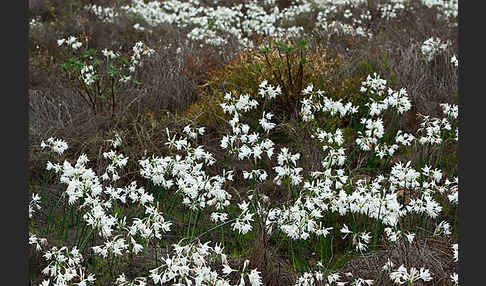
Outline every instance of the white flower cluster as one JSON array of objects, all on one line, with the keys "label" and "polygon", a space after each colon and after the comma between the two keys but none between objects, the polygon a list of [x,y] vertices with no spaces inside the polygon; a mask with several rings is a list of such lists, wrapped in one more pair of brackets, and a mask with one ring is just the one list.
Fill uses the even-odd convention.
[{"label": "white flower cluster", "polygon": [[[365,5],[366,1],[334,1],[323,0],[319,1],[315,1],[318,7],[317,12],[316,23],[314,29],[315,32],[323,32],[327,33],[328,39],[334,34],[343,35],[347,35],[368,38],[366,39],[371,39],[373,35],[366,27],[363,22],[364,20],[368,21],[371,20],[371,14]],[[360,10],[364,11],[360,17],[353,17],[353,14],[352,10],[360,5]],[[335,19],[336,15],[339,15],[341,12],[345,19],[351,19],[352,23],[345,23]]]},{"label": "white flower cluster", "polygon": [[[223,253],[223,248],[219,245],[210,246],[209,242],[203,244],[199,242],[189,244],[185,245],[177,244],[173,245],[173,252],[165,258],[160,259],[162,265],[154,269],[150,270],[150,277],[155,284],[166,285],[168,282],[172,285],[212,285],[231,286],[230,281],[224,277],[235,271],[240,273],[240,283],[237,285],[245,285],[245,278],[247,278],[251,286],[258,286],[262,285],[260,273],[256,269],[248,270],[249,260],[245,261],[241,270],[234,269],[228,264],[227,255]],[[218,271],[214,265],[217,260],[222,264],[222,270]]]},{"label": "white flower cluster", "polygon": [[84,7],[86,10],[91,12],[97,16],[100,19],[105,22],[109,23],[113,23],[115,19],[115,18],[119,16],[119,13],[114,10],[116,9],[109,7],[104,7],[93,4],[91,4]]},{"label": "white flower cluster", "polygon": [[447,118],[443,118],[441,119],[433,117],[427,115],[422,117],[422,121],[419,126],[418,132],[423,134],[418,140],[419,143],[424,145],[427,144],[433,145],[437,145],[441,144],[443,140],[442,137],[443,132],[452,131],[452,127],[451,124]]},{"label": "white flower cluster", "polygon": [[77,38],[73,36],[68,37],[70,38],[64,39],[59,39],[57,42],[58,46],[62,46],[65,42],[67,46],[74,50],[76,50],[82,47],[82,43],[78,41],[77,42]]},{"label": "white flower cluster", "polygon": [[[264,233],[271,234],[275,229],[291,239],[310,241],[336,233],[349,241],[353,252],[365,252],[374,238],[369,229],[353,226],[347,221],[332,227],[324,225],[325,220],[333,215],[370,219],[383,225],[385,237],[394,244],[402,240],[413,243],[416,234],[400,228],[399,219],[416,214],[432,220],[437,219],[434,235],[450,235],[453,224],[438,219],[445,203],[458,204],[458,177],[445,178],[445,171],[426,165],[417,168],[410,162],[392,161],[389,172],[370,178],[356,178],[346,164],[348,157],[344,147],[350,144],[357,150],[375,151],[379,160],[392,156],[399,146],[412,146],[415,141],[424,144],[443,142],[443,130],[450,131],[458,116],[458,105],[442,104],[444,119],[425,117],[420,127],[418,137],[400,130],[385,143],[381,142],[388,130],[382,117],[387,109],[393,108],[396,116],[410,109],[410,102],[404,89],[395,91],[388,87],[385,80],[374,74],[362,83],[362,92],[370,95],[370,104],[361,106],[365,114],[360,120],[363,129],[350,136],[340,128],[312,127],[312,138],[316,139],[324,151],[319,168],[306,174],[298,163],[307,159],[281,146],[276,157],[277,163],[266,168],[274,171],[269,174],[260,166],[271,161],[276,144],[267,137],[276,126],[272,121],[272,114],[265,111],[265,105],[281,93],[280,88],[263,81],[257,95],[244,94],[237,96],[227,92],[221,105],[231,129],[221,140],[221,148],[229,151],[230,159],[249,160],[253,165],[252,170],[242,170],[243,180],[251,180],[247,198],[242,197],[234,203],[240,210],[233,218],[227,208],[230,204],[229,181],[233,180],[235,170],[222,169],[220,174],[210,176],[207,172],[216,162],[214,156],[198,143],[206,130],[202,127],[185,126],[180,135],[167,131],[168,153],[163,156],[152,155],[139,161],[141,176],[149,180],[158,190],[180,198],[183,205],[193,211],[207,211],[212,223],[230,224],[232,231],[244,236],[257,227],[266,228]],[[111,256],[118,257],[128,253],[139,254],[150,241],[156,246],[170,230],[172,223],[166,220],[160,210],[159,200],[134,182],[125,186],[117,186],[120,171],[130,159],[114,150],[122,144],[120,136],[116,135],[114,139],[109,141],[113,149],[102,154],[109,162],[104,174],[100,178],[89,168],[87,156],[81,155],[74,165],[67,161],[60,164],[48,163],[47,169],[58,173],[60,182],[67,186],[64,193],[70,206],[77,208],[92,233],[100,235],[101,242],[91,248],[95,254],[105,258]],[[240,285],[262,285],[259,271],[248,269],[248,262],[244,263],[241,271],[231,268],[220,245],[210,246],[210,242],[202,244],[197,239],[188,244],[176,244],[173,251],[160,259],[161,266],[149,271],[154,284],[231,285],[226,276],[235,271],[240,271]],[[356,106],[327,98],[322,91],[315,91],[312,85],[301,91],[307,97],[302,102],[301,118],[306,121],[329,115],[342,118],[360,111]],[[337,273],[331,274],[322,270],[305,273],[296,281],[297,285],[318,285],[335,283],[339,285],[372,285],[373,281],[347,275],[353,282],[338,282],[342,277]],[[384,265],[391,280],[398,284],[413,283],[419,280],[430,281],[432,276],[427,269],[408,269],[403,265],[395,270],[392,260]],[[276,208],[265,194],[260,193],[262,185],[268,182],[284,183],[288,190],[287,200]],[[62,154],[67,146],[64,141],[51,138],[41,146]],[[145,285],[148,280],[141,276],[129,281],[122,273],[115,283],[120,286]],[[136,213],[129,216],[120,216],[115,210],[121,204],[125,206],[136,204]],[[30,244],[40,251],[44,244],[43,240],[31,234]],[[257,113],[252,123],[246,123],[245,119]],[[38,198],[34,194],[31,215]],[[457,257],[457,244],[453,248],[455,261]],[[143,54],[143,48],[138,46],[139,54]],[[269,160],[262,158],[265,152]],[[107,50],[105,56],[111,57]]]},{"label": "white flower cluster", "polygon": [[[244,47],[254,46],[250,39],[254,32],[258,35],[267,36],[277,39],[281,39],[287,37],[300,36],[304,34],[304,28],[295,21],[299,17],[318,12],[315,30],[324,30],[330,33],[341,33],[371,38],[371,33],[362,25],[361,20],[353,20],[353,25],[333,20],[330,14],[336,14],[345,5],[350,8],[364,5],[366,1],[322,1],[318,2],[305,0],[291,2],[289,7],[282,9],[274,5],[272,1],[264,1],[263,7],[261,1],[254,0],[230,7],[221,6],[211,7],[204,6],[198,1],[186,1],[172,0],[161,3],[157,1],[132,0],[130,4],[120,7],[120,11],[140,17],[151,26],[157,26],[161,24],[168,24],[190,29],[186,36],[190,39],[200,41],[206,44],[218,46],[227,44],[231,37],[237,40]],[[85,7],[106,22],[113,22],[113,18],[119,14],[111,8],[102,8],[95,5]],[[351,18],[351,10],[344,8],[346,17]],[[394,1],[394,9],[400,8],[401,2]]]},{"label": "white flower cluster", "polygon": [[51,151],[61,155],[65,152],[64,151],[68,149],[68,145],[65,141],[61,139],[58,139],[51,137],[46,140],[47,142],[41,141],[40,147],[43,149],[47,148],[51,149]]},{"label": "white flower cluster", "polygon": [[273,99],[280,95],[281,95],[281,90],[280,86],[276,86],[276,87],[270,84],[269,84],[267,80],[265,80],[260,83],[259,88],[258,94],[263,98],[266,99]]},{"label": "white flower cluster", "polygon": [[[48,163],[48,170],[53,170],[59,174],[59,181],[68,186],[62,196],[66,195],[69,205],[78,207],[87,226],[91,228],[90,233],[97,233],[101,238],[101,244],[92,247],[94,253],[106,258],[111,254],[115,256],[121,256],[130,251],[136,254],[142,251],[144,247],[134,238],[141,237],[147,242],[155,239],[162,240],[162,235],[170,230],[171,222],[165,220],[160,212],[152,194],[148,194],[143,188],[138,188],[135,181],[125,187],[102,186],[100,179],[91,169],[87,168],[88,158],[83,153],[73,167],[67,160],[62,164],[56,164]],[[117,218],[112,205],[138,203],[142,209],[141,213],[132,218],[132,225],[127,223],[127,217]],[[121,154],[116,154],[113,149],[109,152],[105,152],[105,157],[112,161],[107,170],[115,176],[115,169],[126,165],[128,158]],[[110,141],[113,148],[121,145],[121,138],[117,134],[114,139]]]},{"label": "white flower cluster", "polygon": [[[385,95],[385,92],[389,95],[380,100],[375,100],[371,98],[371,102],[365,105],[369,108],[369,116],[378,116],[382,114],[391,107],[395,109],[397,114],[401,114],[411,109],[411,104],[407,94],[406,90],[402,88],[398,92],[386,86],[386,81],[382,79],[375,72],[372,78],[369,74],[366,81],[362,82],[361,92],[380,98]],[[363,135],[362,131],[358,131],[358,137],[356,141],[361,150],[368,151],[373,148],[377,155],[380,159],[386,156],[391,157],[399,147],[396,143],[388,146],[384,143],[379,145],[379,140],[383,137],[385,127],[382,119],[378,118],[375,120],[371,119],[361,118],[361,123],[367,127]],[[402,135],[400,132],[396,135],[398,139],[397,143],[401,143],[405,145],[409,145],[412,138],[408,135]]]},{"label": "white flower cluster", "polygon": [[109,50],[105,48],[105,49],[102,50],[102,54],[106,57],[110,59],[114,59],[120,56],[119,54],[111,50]]},{"label": "white flower cluster", "polygon": [[[411,104],[406,90],[402,88],[398,91],[396,91],[387,86],[386,80],[380,78],[379,74],[373,73],[373,77],[369,74],[366,79],[362,84],[360,91],[367,94],[371,96],[377,97],[381,99],[377,101],[371,98],[371,103],[367,104],[370,109],[370,116],[377,116],[386,111],[389,107],[395,108],[398,113],[401,114],[411,109]],[[387,96],[382,99],[381,98],[386,92]]]},{"label": "white flower cluster", "polygon": [[30,233],[29,234],[29,245],[31,245],[35,246],[36,251],[42,251],[42,247],[45,246],[47,246],[48,243],[46,238],[43,238],[37,237],[37,235]]},{"label": "white flower cluster", "polygon": [[423,42],[423,43],[421,47],[421,51],[422,53],[425,57],[427,61],[427,62],[431,62],[433,60],[440,54],[447,50],[451,43],[447,42],[442,42],[442,40],[438,38],[432,37]]},{"label": "white flower cluster", "polygon": [[30,202],[29,203],[29,219],[33,218],[32,217],[32,216],[36,210],[40,210],[41,208],[40,203],[41,197],[38,195],[40,194],[32,194],[32,198]]},{"label": "white flower cluster", "polygon": [[[132,75],[135,71],[137,67],[142,66],[143,63],[142,58],[145,57],[149,57],[153,55],[155,51],[152,49],[146,46],[143,42],[139,41],[134,45],[132,49],[133,53],[130,58],[128,65],[128,73],[120,75],[119,82],[125,83],[132,79]],[[81,79],[86,86],[90,87],[99,79],[100,75],[99,76],[100,71],[95,68],[94,64],[90,64],[86,62],[81,61],[82,66],[80,70],[80,75]],[[64,43],[73,50],[79,49],[82,45],[82,43],[77,41],[76,37],[72,36],[66,39],[61,39],[57,41],[59,47],[64,45]],[[120,53],[104,48],[101,53],[105,58],[106,62],[120,57]],[[94,56],[89,56],[88,60],[94,60]]]},{"label": "white flower cluster", "polygon": [[40,285],[43,286],[64,286],[73,285],[74,282],[78,285],[94,285],[95,277],[93,274],[87,274],[86,271],[82,265],[83,258],[76,247],[70,250],[66,247],[58,248],[54,246],[49,250],[45,252],[44,257],[48,264],[42,271],[43,274],[53,279],[52,283],[49,279],[43,281]]},{"label": "white flower cluster", "polygon": [[397,243],[397,242],[402,240],[406,241],[411,244],[415,238],[415,234],[413,233],[408,232],[396,229],[396,228],[387,227],[383,230],[387,236],[387,238],[390,242]]},{"label": "white flower cluster", "polygon": [[129,74],[125,75],[120,78],[120,82],[126,82],[130,80],[132,76],[131,76],[135,71],[138,66],[142,66],[143,62],[142,61],[142,56],[149,57],[155,52],[154,50],[146,46],[143,42],[139,41],[132,48],[133,52],[132,56],[130,58],[130,62],[128,70],[129,70]]},{"label": "white flower cluster", "polygon": [[[124,255],[123,254],[123,252],[127,250],[129,246],[125,243],[125,239],[119,236],[115,236],[115,237],[110,238],[104,242],[102,246],[96,246],[92,247],[93,252],[98,255],[102,256],[103,258],[107,258],[109,253],[112,253],[115,257]],[[135,255],[138,251],[134,251]]]},{"label": "white flower cluster", "polygon": [[128,5],[121,7],[121,10],[140,17],[146,21],[150,26],[156,26],[164,23],[174,25],[183,28],[190,27],[187,37],[192,40],[201,41],[206,44],[220,46],[228,43],[231,36],[236,39],[244,46],[250,46],[249,38],[254,31],[260,34],[277,37],[284,35],[287,31],[292,32],[297,30],[301,27],[290,27],[286,29],[278,26],[278,21],[304,13],[309,10],[310,5],[291,7],[281,11],[276,7],[272,10],[268,12],[255,1],[243,4],[235,5],[230,8],[222,6],[212,7],[204,7],[197,1],[180,1],[176,0],[166,1],[162,3],[155,1],[146,2],[139,0],[134,0]]},{"label": "white flower cluster", "polygon": [[230,115],[239,116],[239,112],[247,112],[254,108],[258,106],[258,101],[254,100],[256,99],[251,99],[249,94],[239,95],[241,96],[237,99],[233,98],[231,92],[227,93],[226,93],[224,98],[227,103],[224,103],[220,104],[220,105],[225,113],[229,113]]},{"label": "white flower cluster", "polygon": [[[149,159],[139,160],[141,166],[140,173],[143,177],[151,180],[155,185],[162,186],[168,190],[175,185],[183,197],[182,203],[193,210],[214,206],[218,212],[222,210],[229,205],[231,195],[224,188],[226,180],[232,180],[232,172],[222,174],[224,175],[207,176],[203,165],[210,166],[216,162],[212,154],[205,151],[203,146],[193,147],[186,136],[179,139],[175,135],[171,138],[169,133],[169,142],[165,143],[171,148],[175,148],[178,151],[185,151],[185,156],[178,155],[163,157],[153,157]],[[190,136],[195,131],[186,128]],[[203,129],[199,129],[199,133],[203,134]]]},{"label": "white flower cluster", "polygon": [[[411,161],[403,165],[400,161],[394,164],[388,178],[379,177],[371,183],[361,180],[352,185],[353,193],[348,195],[342,187],[350,183],[343,170],[332,168],[342,166],[347,156],[341,146],[344,142],[342,131],[338,129],[332,133],[318,128],[313,136],[323,144],[323,149],[328,152],[322,161],[324,172],[313,172],[313,177],[318,178],[304,183],[303,191],[309,191],[308,195],[299,195],[296,200],[281,208],[273,208],[268,211],[266,226],[278,225],[279,229],[292,239],[308,239],[311,234],[326,236],[332,228],[325,228],[319,221],[329,209],[343,215],[349,212],[356,213],[382,221],[387,226],[388,236],[391,241],[396,241],[403,235],[410,243],[414,237],[414,233],[403,233],[399,230],[391,230],[397,226],[398,219],[410,212],[423,213],[434,219],[441,212],[441,207],[431,194],[434,189],[452,190],[453,186],[447,185],[441,186],[442,173],[437,169],[433,170],[426,166],[419,172],[410,166]],[[386,86],[386,81],[375,74],[363,83],[363,91],[383,98],[378,106],[384,106],[379,112],[375,112],[373,116],[380,115],[386,108],[393,107],[399,112],[405,112],[411,108],[405,89],[395,92]],[[290,154],[287,148],[282,148],[278,156],[278,166],[273,167],[277,174],[273,179],[277,184],[287,177],[289,185],[296,187],[302,183],[301,169],[296,164],[300,158],[300,154]],[[380,158],[393,155],[399,145],[410,146],[415,139],[413,135],[397,131],[396,143],[388,147],[385,143],[374,148]],[[372,119],[361,118],[365,126],[367,138],[375,143],[384,136],[385,128],[382,118]],[[241,115],[235,110],[248,111],[257,106],[256,101],[250,109],[250,97],[245,95],[242,102],[236,108],[237,99],[231,104],[222,104],[223,109],[228,113]],[[370,240],[370,232],[352,233],[352,242],[357,251],[365,251]],[[244,171],[244,177],[262,181],[269,175],[257,169],[250,172]],[[404,190],[412,190],[416,196],[400,203],[398,198],[404,196]],[[447,221],[440,224],[440,233],[448,234]],[[302,93],[312,95],[313,87],[309,86]],[[239,231],[243,230],[243,224],[248,231],[251,227],[243,223]],[[244,204],[243,213],[248,210],[248,204]],[[231,123],[238,129],[236,118]],[[228,146],[229,140],[227,136],[224,147]],[[246,126],[244,133],[249,133],[249,126]],[[314,106],[309,103],[311,111]],[[228,94],[227,101],[232,98]],[[253,220],[248,219],[248,224]]]},{"label": "white flower cluster", "polygon": [[319,12],[317,16],[316,23],[315,31],[321,32],[322,31],[327,33],[328,38],[335,34],[340,35],[357,36],[366,38],[371,39],[373,35],[369,30],[359,25],[361,24],[361,20],[353,18],[353,24],[349,24],[334,20],[330,21],[327,19],[327,15],[323,12]]},{"label": "white flower cluster", "polygon": [[369,242],[371,237],[369,232],[354,232],[350,231],[346,224],[343,224],[343,228],[339,231],[344,234],[343,238],[347,238],[345,237],[349,234],[351,234],[352,238],[352,243],[354,247],[355,245],[356,251],[362,252],[367,250],[367,245]]},{"label": "white flower cluster", "polygon": [[[118,9],[93,5],[89,5],[85,7],[103,21],[113,23],[115,18],[122,14],[133,15],[135,19],[142,19],[149,25],[153,27],[163,24],[173,25],[182,28],[188,28],[187,38],[209,45],[220,46],[226,45],[233,39],[237,40],[242,47],[253,47],[252,38],[254,34],[279,39],[302,36],[304,35],[304,27],[296,20],[301,17],[317,14],[317,16],[313,30],[319,32],[324,31],[330,36],[337,33],[363,37],[371,39],[373,34],[367,29],[362,20],[370,20],[370,14],[365,12],[360,18],[354,17],[352,11],[356,8],[367,11],[367,1],[357,0],[350,1],[308,0],[291,1],[288,7],[281,9],[271,1],[262,1],[252,0],[229,7],[218,5],[205,6],[201,1],[195,0],[188,1],[170,0],[162,2],[154,1],[132,0],[128,5],[122,6]],[[456,18],[458,9],[457,0],[422,0],[423,4],[429,7],[438,7],[439,16]],[[378,5],[382,18],[389,19],[395,18],[398,12],[409,8],[408,1],[400,0],[391,0]],[[341,13],[347,21],[352,18],[352,23],[345,23],[334,19]],[[136,29],[144,30],[138,23]]]},{"label": "white flower cluster", "polygon": [[412,134],[406,133],[401,130],[398,130],[395,138],[395,142],[398,144],[405,146],[410,146],[412,143],[416,138]]},{"label": "white flower cluster", "polygon": [[303,95],[309,95],[309,98],[303,98],[301,101],[302,104],[300,112],[303,121],[306,122],[314,119],[316,112],[328,113],[332,116],[337,115],[342,118],[348,115],[353,114],[358,112],[358,107],[353,105],[349,102],[345,104],[342,103],[341,100],[335,101],[325,96],[324,95],[324,91],[318,90],[313,92],[314,86],[310,85],[302,91]]},{"label": "white flower cluster", "polygon": [[113,150],[108,151],[110,152],[104,152],[103,155],[104,158],[110,160],[110,164],[107,166],[106,171],[102,176],[102,179],[106,180],[110,179],[109,174],[113,175],[112,176],[111,179],[116,182],[119,178],[118,171],[115,169],[124,167],[127,163],[129,158],[125,156],[122,154],[118,154]]},{"label": "white flower cluster", "polygon": [[325,131],[318,128],[316,131],[316,135],[311,135],[312,138],[316,138],[323,144],[322,149],[327,153],[326,157],[322,161],[322,165],[324,169],[328,169],[334,166],[343,166],[346,159],[345,148],[341,147],[344,142],[344,138],[341,129],[337,129],[334,133]]},{"label": "white flower cluster", "polygon": [[419,271],[413,267],[409,270],[402,264],[399,268],[389,274],[390,279],[396,284],[401,285],[405,284],[412,285],[419,280],[423,280],[424,282],[431,281],[432,277],[429,270],[422,267]]},{"label": "white flower cluster", "polygon": [[402,0],[397,0],[399,1],[394,0],[396,1],[392,1],[392,3],[386,3],[378,4],[378,9],[379,9],[381,13],[381,17],[388,20],[395,18],[400,11],[405,9],[406,7],[405,5],[406,1]]},{"label": "white flower cluster", "polygon": [[282,179],[288,179],[290,183],[294,186],[298,186],[302,182],[303,178],[300,174],[303,169],[297,166],[297,162],[300,158],[300,153],[292,154],[289,151],[287,147],[283,147],[277,157],[278,161],[278,166],[273,168],[278,175],[273,180],[280,186]]},{"label": "white flower cluster", "polygon": [[387,82],[384,78],[383,80],[376,72],[372,74],[374,75],[368,75],[365,81],[362,82],[362,86],[360,90],[362,92],[368,92],[374,95],[382,96],[385,92],[387,87]]},{"label": "white flower cluster", "polygon": [[93,66],[91,65],[84,65],[81,70],[80,73],[81,73],[81,77],[84,82],[87,86],[90,86],[94,84],[97,76],[96,71],[95,71]]},{"label": "white flower cluster", "polygon": [[409,204],[406,207],[409,213],[413,213],[414,212],[420,214],[425,214],[432,218],[437,218],[440,213],[442,209],[442,208],[439,203],[435,200],[433,198],[430,193],[424,192],[422,196],[416,199],[411,199]]},{"label": "white flower cluster", "polygon": [[[255,132],[250,134],[250,125],[240,122],[241,113],[250,111],[258,106],[258,101],[250,98],[249,94],[240,95],[238,99],[234,98],[231,92],[224,95],[225,102],[219,105],[223,108],[223,112],[233,116],[229,123],[232,128],[232,133],[223,137],[221,141],[221,148],[228,149],[230,154],[238,153],[238,159],[243,160],[252,157],[254,161],[261,159],[261,155],[265,152],[270,160],[273,154],[274,148],[274,144],[269,138],[263,138],[259,133]],[[268,87],[264,81],[260,86],[259,94],[265,98],[272,98],[278,94],[279,87],[275,88],[269,84]],[[260,125],[264,130],[267,133],[277,125],[270,121],[274,114],[263,112],[262,117],[259,121]]]},{"label": "white flower cluster", "polygon": [[134,218],[132,226],[130,226],[129,230],[129,234],[134,237],[138,232],[144,239],[162,239],[162,234],[170,231],[171,222],[165,220],[165,219],[160,212],[158,202],[156,206],[151,205],[147,205],[145,209],[146,217],[142,219],[138,218]]},{"label": "white flower cluster", "polygon": [[458,203],[458,179],[456,176],[453,181],[449,181],[447,178],[444,184],[447,189],[449,190],[450,194],[448,194],[448,198],[450,202],[457,205]]},{"label": "white flower cluster", "polygon": [[47,170],[54,169],[56,173],[60,173],[60,182],[67,185],[65,193],[68,197],[68,201],[71,206],[86,195],[95,198],[102,193],[102,186],[99,179],[91,169],[86,167],[86,163],[89,161],[86,155],[82,154],[78,159],[74,167],[68,161],[64,161],[63,165],[57,165],[48,166]]},{"label": "white flower cluster", "polygon": [[459,114],[458,107],[458,105],[456,104],[448,104],[444,103],[439,105],[442,107],[444,115],[449,118],[452,119],[457,119]]},{"label": "white flower cluster", "polygon": [[421,3],[430,8],[432,7],[436,7],[445,17],[450,18],[456,18],[458,15],[458,0],[422,0]]},{"label": "white flower cluster", "polygon": [[145,277],[137,277],[132,280],[127,280],[125,273],[123,273],[119,275],[115,282],[115,285],[118,286],[146,286],[147,284],[147,278]]},{"label": "white flower cluster", "polygon": [[324,274],[325,270],[324,266],[323,266],[322,262],[318,262],[316,266],[317,266],[317,270],[312,272],[306,272],[302,273],[302,275],[298,277],[296,281],[295,286],[303,286],[326,285],[333,285],[334,282],[337,285],[345,285],[347,282],[338,282],[341,278],[341,274],[338,272],[334,273],[330,273],[326,275]]},{"label": "white flower cluster", "polygon": [[400,162],[398,162],[392,166],[390,173],[390,181],[392,186],[394,190],[401,188],[413,189],[420,186],[419,180],[420,176],[420,173],[410,166],[410,160],[405,165]]},{"label": "white flower cluster", "polygon": [[239,234],[245,234],[252,230],[252,226],[251,222],[253,222],[253,216],[254,214],[250,211],[248,202],[243,201],[243,202],[238,204],[238,206],[241,210],[240,214],[236,219],[234,223],[232,223],[232,227],[234,231],[238,231]]},{"label": "white flower cluster", "polygon": [[379,118],[375,120],[371,119],[361,118],[360,124],[365,125],[366,130],[365,130],[364,134],[360,131],[358,131],[358,138],[356,139],[356,143],[360,148],[360,149],[364,151],[368,151],[378,144],[378,140],[382,138],[384,134],[384,128],[383,119]]},{"label": "white flower cluster", "polygon": [[450,224],[446,221],[441,221],[436,227],[436,228],[433,235],[436,236],[442,235],[447,236],[451,234],[450,229]]},{"label": "white flower cluster", "polygon": [[[344,273],[342,274],[338,272],[333,273],[329,273],[329,271],[324,268],[321,262],[317,263],[318,270],[311,272],[305,272],[300,276],[297,279],[295,286],[302,286],[327,285],[325,286],[332,285],[343,286],[348,284],[354,286],[370,286],[374,284],[374,280],[370,279],[363,279],[358,277],[354,278],[351,272]],[[354,280],[350,281],[338,281],[345,278]]]},{"label": "white flower cluster", "polygon": [[329,234],[333,227],[326,228],[322,226],[321,218],[323,217],[322,212],[318,205],[314,203],[312,199],[306,198],[306,202],[302,202],[302,198],[299,197],[293,204],[293,205],[288,208],[284,206],[282,209],[276,208],[270,210],[268,218],[269,220],[269,225],[275,223],[279,226],[280,230],[284,232],[288,237],[294,240],[307,240],[312,233],[318,236],[326,237]]}]

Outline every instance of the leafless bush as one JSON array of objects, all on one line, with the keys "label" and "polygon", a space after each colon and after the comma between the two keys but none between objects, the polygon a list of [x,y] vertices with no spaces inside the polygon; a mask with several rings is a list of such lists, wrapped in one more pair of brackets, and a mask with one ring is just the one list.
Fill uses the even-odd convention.
[{"label": "leafless bush", "polygon": [[339,270],[342,272],[351,272],[354,277],[359,277],[365,279],[371,279],[375,281],[376,285],[394,286],[393,282],[389,280],[388,276],[382,268],[389,258],[395,265],[393,269],[397,269],[400,265],[404,265],[408,270],[412,267],[419,269],[423,267],[430,270],[434,280],[429,282],[417,281],[413,285],[451,285],[450,278],[451,274],[458,271],[455,266],[452,255],[451,246],[447,241],[433,240],[422,240],[415,241],[411,244],[404,241],[399,242],[397,246],[393,247],[389,246],[387,249],[360,256],[348,262],[344,267]]}]

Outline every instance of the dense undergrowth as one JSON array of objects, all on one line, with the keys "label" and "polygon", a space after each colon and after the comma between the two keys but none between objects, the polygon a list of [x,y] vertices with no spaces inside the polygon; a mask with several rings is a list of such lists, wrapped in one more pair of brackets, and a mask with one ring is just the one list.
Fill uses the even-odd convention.
[{"label": "dense undergrowth", "polygon": [[29,252],[30,276],[34,285],[458,285],[458,210],[457,1],[195,1],[132,1],[74,1],[68,6],[59,1],[30,1],[29,64],[29,135],[30,139],[29,182]]}]

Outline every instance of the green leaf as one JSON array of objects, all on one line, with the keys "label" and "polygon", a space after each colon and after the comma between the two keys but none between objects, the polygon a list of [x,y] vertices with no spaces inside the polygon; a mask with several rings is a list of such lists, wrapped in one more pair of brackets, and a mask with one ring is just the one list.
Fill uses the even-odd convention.
[{"label": "green leaf", "polygon": [[68,63],[64,63],[59,66],[64,70],[68,70],[70,66]]},{"label": "green leaf", "polygon": [[119,57],[118,59],[121,64],[129,64],[129,60],[125,57]]},{"label": "green leaf", "polygon": [[100,59],[96,58],[92,60],[92,64],[93,66],[97,66],[101,64],[102,62]]},{"label": "green leaf", "polygon": [[306,48],[308,44],[306,40],[298,40],[296,41],[298,46],[299,46],[299,48],[303,50],[306,49]]},{"label": "green leaf", "polygon": [[209,19],[208,20],[208,27],[210,28],[215,24],[216,20],[216,18],[214,17]]},{"label": "green leaf", "polygon": [[260,48],[260,53],[266,55],[264,54],[268,54],[270,51],[269,47],[265,47],[261,49]]},{"label": "green leaf", "polygon": [[95,56],[97,53],[97,51],[96,50],[91,48],[91,49],[86,50],[83,54],[82,56],[83,58],[87,58],[91,56]]},{"label": "green leaf", "polygon": [[109,70],[109,75],[113,77],[118,76],[116,75],[120,74],[120,68],[119,68],[116,66],[110,65]]}]

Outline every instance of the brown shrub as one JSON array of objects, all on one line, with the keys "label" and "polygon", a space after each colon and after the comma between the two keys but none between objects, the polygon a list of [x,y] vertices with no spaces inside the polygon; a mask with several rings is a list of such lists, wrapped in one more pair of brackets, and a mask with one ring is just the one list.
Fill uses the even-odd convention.
[{"label": "brown shrub", "polygon": [[[171,27],[162,25],[149,32],[140,32],[132,28],[134,19],[122,19],[113,23],[104,23],[82,9],[78,13],[70,14],[63,12],[48,21],[44,21],[39,29],[32,29],[29,35],[30,40],[29,63],[29,116],[30,158],[29,167],[32,172],[40,172],[45,166],[44,158],[38,154],[40,141],[52,136],[60,137],[68,141],[73,150],[87,153],[88,157],[94,159],[101,155],[99,145],[111,130],[126,130],[128,138],[140,136],[143,138],[135,138],[129,152],[132,158],[139,158],[145,149],[155,151],[155,131],[165,135],[165,129],[153,129],[164,124],[160,120],[167,120],[167,111],[178,112],[198,98],[196,85],[205,79],[205,70],[224,62],[231,50],[219,54],[211,48],[202,48],[193,44],[186,45],[183,35],[184,31],[175,30]],[[87,40],[88,47],[100,50],[106,48],[117,50],[120,46],[125,52],[132,47],[136,41],[142,41],[156,51],[151,59],[138,69],[135,78],[143,84],[130,84],[120,91],[118,117],[114,120],[101,116],[93,116],[89,108],[74,92],[60,72],[59,65],[64,59],[57,46],[57,39],[71,35]]]},{"label": "brown shrub", "polygon": [[374,280],[375,285],[385,285],[390,286],[394,285],[386,273],[382,272],[382,268],[387,261],[388,256],[395,265],[394,270],[403,264],[408,270],[412,267],[419,269],[423,267],[430,270],[433,280],[428,282],[416,281],[413,285],[452,285],[450,282],[450,275],[458,270],[452,256],[451,245],[449,242],[442,240],[422,239],[420,240],[415,240],[412,244],[402,241],[395,247],[388,246],[387,249],[364,255],[351,260],[343,267],[339,271],[343,273],[351,272],[355,278],[370,279]]}]

